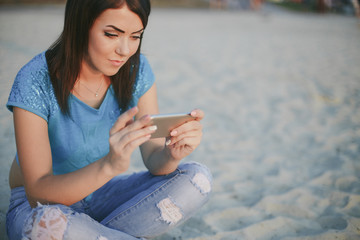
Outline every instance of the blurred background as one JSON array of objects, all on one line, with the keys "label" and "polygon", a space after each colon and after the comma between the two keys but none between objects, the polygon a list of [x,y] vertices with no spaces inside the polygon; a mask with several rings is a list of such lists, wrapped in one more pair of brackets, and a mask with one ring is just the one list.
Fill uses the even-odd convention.
[{"label": "blurred background", "polygon": [[[188,111],[195,107],[201,108],[205,111],[203,143],[187,160],[201,162],[209,166],[214,176],[213,195],[208,204],[184,225],[157,239],[162,240],[219,240],[235,239],[328,240],[339,239],[360,240],[360,234],[360,25],[357,0],[273,0],[269,1],[253,0],[153,0],[153,10],[145,35],[142,52],[147,56],[156,76],[160,108],[163,113],[178,111]],[[12,115],[5,106],[14,78],[21,67],[37,54],[47,49],[59,35],[62,29],[64,9],[64,0],[0,0],[0,225],[0,239],[5,239],[5,216],[9,202],[8,171],[16,150],[12,120]],[[136,151],[130,171],[137,171],[145,169]]]},{"label": "blurred background", "polygon": [[[151,0],[153,7],[174,7],[197,8],[207,8],[205,7],[224,9],[249,9],[258,10],[265,1],[270,2],[280,6],[299,11],[306,11],[323,13],[328,12],[333,12],[350,15],[356,15],[360,17],[359,6],[359,0]],[[63,4],[66,0],[0,0],[0,4]]]}]

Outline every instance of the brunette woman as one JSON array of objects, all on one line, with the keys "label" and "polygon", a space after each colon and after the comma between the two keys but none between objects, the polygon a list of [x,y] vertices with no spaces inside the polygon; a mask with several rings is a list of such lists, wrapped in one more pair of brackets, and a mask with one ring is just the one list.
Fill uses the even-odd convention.
[{"label": "brunette woman", "polygon": [[[202,133],[201,119],[205,116],[198,108],[190,113],[196,118],[172,130],[170,139],[150,139],[152,133],[156,130],[156,126],[149,126],[150,114],[158,114],[156,86],[151,68],[145,56],[140,53],[140,48],[150,12],[150,0],[68,0],[66,5],[64,28],[60,37],[49,49],[36,56],[18,72],[6,106],[13,112],[17,151],[10,173],[11,198],[7,218],[7,232],[10,240],[19,239],[134,239],[155,237],[184,222],[208,200],[211,189],[211,175],[206,167],[197,163],[179,163],[200,145]],[[125,175],[129,167],[131,154],[139,146],[143,160],[148,171]]]}]

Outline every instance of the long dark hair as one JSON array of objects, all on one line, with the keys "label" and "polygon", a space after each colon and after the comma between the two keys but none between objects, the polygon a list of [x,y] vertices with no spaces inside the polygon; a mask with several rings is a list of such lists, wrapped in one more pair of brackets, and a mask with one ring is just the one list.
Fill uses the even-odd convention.
[{"label": "long dark hair", "polygon": [[[46,53],[50,77],[58,103],[63,113],[69,114],[68,98],[80,73],[81,65],[83,59],[86,55],[88,50],[89,37],[89,33],[92,26],[101,13],[108,9],[114,9],[119,8],[126,4],[131,11],[138,15],[142,22],[144,30],[147,24],[151,9],[150,0],[68,0],[65,9],[65,18],[63,31],[59,38],[53,43]],[[137,51],[120,69],[117,74],[111,77],[111,82],[113,86],[120,108],[126,109],[130,104],[132,97],[133,88],[138,70],[142,37]]]}]

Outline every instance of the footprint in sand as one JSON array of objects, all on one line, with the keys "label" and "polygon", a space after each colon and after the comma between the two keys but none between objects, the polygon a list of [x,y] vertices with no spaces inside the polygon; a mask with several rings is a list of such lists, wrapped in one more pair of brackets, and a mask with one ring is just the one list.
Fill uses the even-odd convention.
[{"label": "footprint in sand", "polygon": [[321,226],[324,230],[333,229],[338,230],[342,230],[346,228],[348,224],[347,221],[339,216],[325,216],[321,217],[317,220]]}]

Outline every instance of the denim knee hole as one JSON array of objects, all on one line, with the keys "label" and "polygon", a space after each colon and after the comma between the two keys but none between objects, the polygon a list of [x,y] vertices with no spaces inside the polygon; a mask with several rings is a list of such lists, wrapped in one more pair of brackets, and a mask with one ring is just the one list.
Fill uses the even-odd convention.
[{"label": "denim knee hole", "polygon": [[180,208],[169,198],[164,198],[166,199],[161,200],[157,205],[161,213],[161,215],[160,219],[166,222],[170,225],[174,225],[178,222],[183,218],[183,215]]},{"label": "denim knee hole", "polygon": [[67,218],[65,214],[57,207],[45,206],[44,208],[40,203],[37,207],[43,207],[34,210],[31,216],[27,221],[23,230],[23,234],[24,238],[22,239],[31,240],[36,240],[34,239],[41,240],[52,239],[59,240],[63,239],[64,234],[67,227]]},{"label": "denim knee hole", "polygon": [[211,184],[207,177],[203,174],[201,173],[197,173],[191,180],[195,187],[197,187],[202,194],[206,194],[210,192],[211,190]]},{"label": "denim knee hole", "polygon": [[109,239],[103,236],[98,236],[97,240],[107,240]]}]

